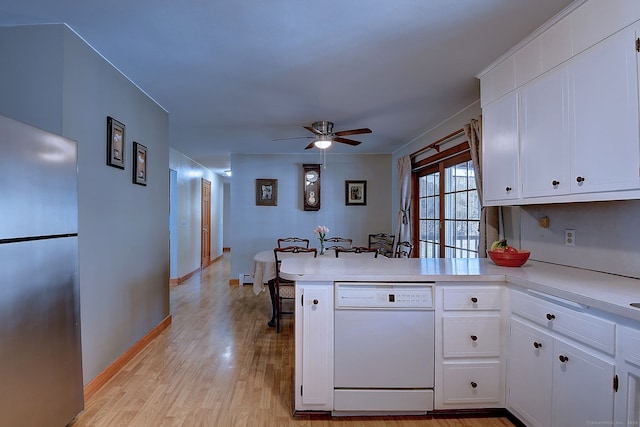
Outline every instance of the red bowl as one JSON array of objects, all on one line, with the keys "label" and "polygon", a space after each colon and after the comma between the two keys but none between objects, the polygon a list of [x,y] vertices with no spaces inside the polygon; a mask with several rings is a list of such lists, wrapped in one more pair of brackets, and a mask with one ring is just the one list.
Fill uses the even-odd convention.
[{"label": "red bowl", "polygon": [[512,267],[519,267],[523,265],[528,259],[530,255],[530,251],[509,252],[499,251],[494,251],[488,250],[487,253],[491,259],[495,264],[499,266]]}]

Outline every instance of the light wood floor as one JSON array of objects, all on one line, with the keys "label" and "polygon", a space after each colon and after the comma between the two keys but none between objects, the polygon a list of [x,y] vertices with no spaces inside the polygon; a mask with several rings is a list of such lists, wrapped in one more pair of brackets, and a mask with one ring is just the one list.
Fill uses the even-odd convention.
[{"label": "light wood floor", "polygon": [[270,427],[275,426],[365,426],[376,427],[388,426],[403,427],[420,426],[445,427],[514,426],[505,418],[471,418],[387,417],[332,418],[328,416],[306,416],[292,417],[293,318],[284,319],[280,335],[266,325],[271,313],[268,292],[255,297],[250,286],[229,285],[229,255],[225,254],[224,258],[171,290],[172,324],[85,403],[85,411],[77,419],[73,427],[93,426],[97,427],[224,426]]}]

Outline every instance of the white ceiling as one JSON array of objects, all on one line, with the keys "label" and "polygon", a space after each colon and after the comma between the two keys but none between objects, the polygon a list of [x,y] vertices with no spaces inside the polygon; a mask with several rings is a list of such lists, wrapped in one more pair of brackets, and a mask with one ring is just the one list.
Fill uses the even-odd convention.
[{"label": "white ceiling", "polygon": [[571,0],[173,0],[113,0],[101,2],[82,0],[0,0],[0,25],[64,22],[170,113],[170,146],[217,172],[229,168],[229,153],[300,153],[311,140],[305,139],[272,142],[276,139],[312,135],[301,126],[322,120],[333,121],[335,131],[369,126],[374,133],[350,137],[364,142],[356,147],[335,143],[332,152],[391,153],[479,99],[479,82],[474,76],[571,2]]}]

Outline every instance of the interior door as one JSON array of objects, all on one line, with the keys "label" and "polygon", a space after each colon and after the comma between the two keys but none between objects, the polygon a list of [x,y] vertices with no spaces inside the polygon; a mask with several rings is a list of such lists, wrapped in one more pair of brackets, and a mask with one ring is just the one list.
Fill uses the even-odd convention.
[{"label": "interior door", "polygon": [[209,265],[210,261],[210,234],[211,212],[211,182],[204,179],[202,179],[202,193],[201,198],[202,202],[201,211],[202,224],[201,231],[201,267],[203,268]]}]

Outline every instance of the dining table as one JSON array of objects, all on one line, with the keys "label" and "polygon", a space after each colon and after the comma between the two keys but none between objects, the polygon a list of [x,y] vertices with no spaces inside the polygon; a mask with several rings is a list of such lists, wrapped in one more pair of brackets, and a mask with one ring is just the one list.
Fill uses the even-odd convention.
[{"label": "dining table", "polygon": [[[275,256],[273,249],[260,251],[254,255],[251,272],[253,279],[253,291],[256,296],[268,289],[271,298],[272,308],[272,317],[268,323],[269,328],[275,326],[277,310],[277,303],[275,285],[275,280],[277,274]],[[324,256],[330,256],[335,257],[335,252],[332,250],[327,250]],[[283,252],[279,257],[284,258],[291,255]]]},{"label": "dining table", "polygon": [[272,307],[272,317],[268,323],[268,327],[274,327],[276,322],[277,303],[275,293],[276,263],[273,249],[258,252],[254,255],[251,272],[251,276],[253,277],[253,292],[257,295],[266,290],[265,287],[269,290]]}]

